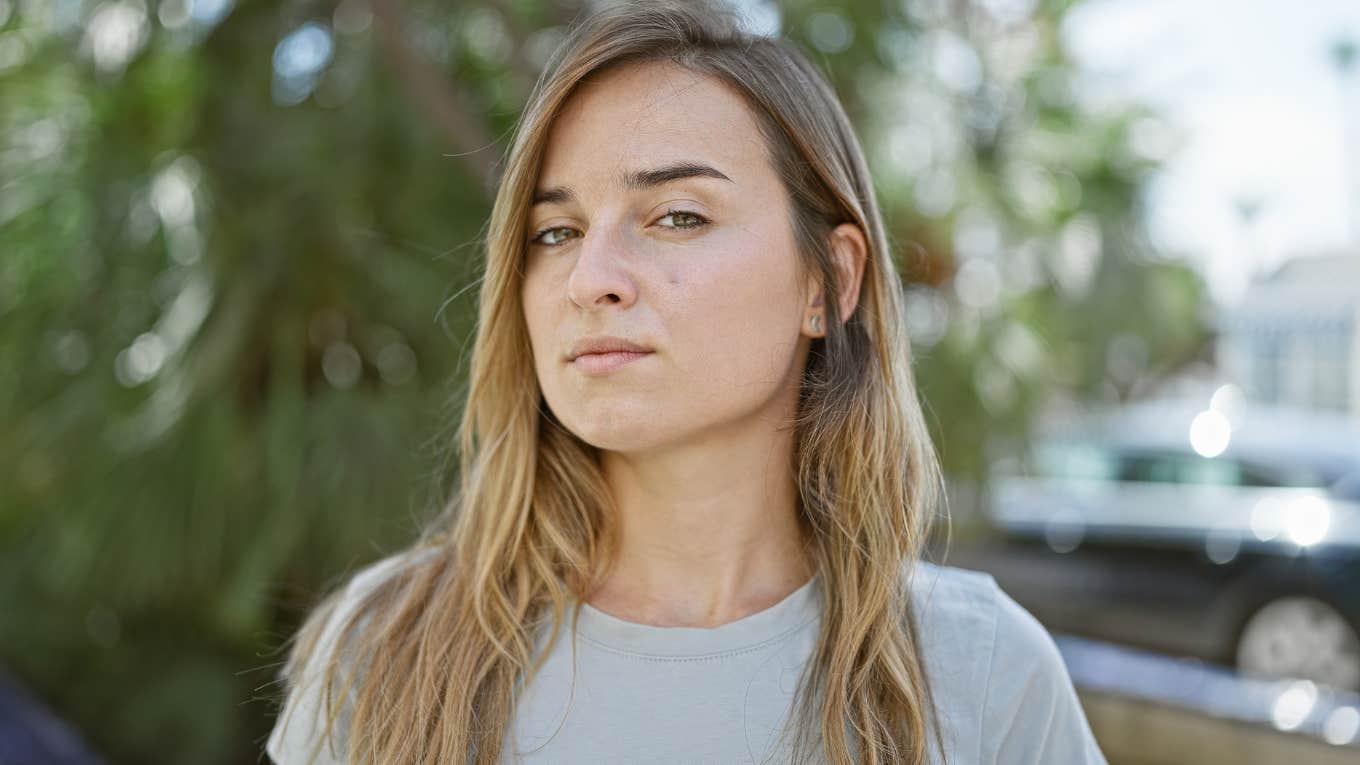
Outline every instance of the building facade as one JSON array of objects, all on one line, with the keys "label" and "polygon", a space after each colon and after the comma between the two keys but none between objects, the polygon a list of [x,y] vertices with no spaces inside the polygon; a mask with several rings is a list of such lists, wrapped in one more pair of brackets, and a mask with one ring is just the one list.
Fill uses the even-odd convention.
[{"label": "building facade", "polygon": [[1360,253],[1344,253],[1298,258],[1287,262],[1267,276],[1252,284],[1238,304],[1218,311],[1214,321],[1219,335],[1216,350],[1218,368],[1226,379],[1240,386],[1249,400],[1338,412],[1360,421]]}]

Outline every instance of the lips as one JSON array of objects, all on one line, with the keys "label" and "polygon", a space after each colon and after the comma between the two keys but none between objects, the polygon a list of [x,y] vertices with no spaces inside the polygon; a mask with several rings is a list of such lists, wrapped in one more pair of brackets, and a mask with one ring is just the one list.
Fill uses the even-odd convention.
[{"label": "lips", "polygon": [[572,367],[587,375],[598,375],[607,373],[638,360],[650,356],[651,352],[623,351],[612,351],[601,353],[589,353],[578,356],[570,363]]},{"label": "lips", "polygon": [[583,338],[573,345],[566,358],[567,362],[575,362],[580,357],[586,355],[604,355],[616,353],[635,354],[643,354],[650,353],[652,349],[640,343],[619,337],[598,335]]}]

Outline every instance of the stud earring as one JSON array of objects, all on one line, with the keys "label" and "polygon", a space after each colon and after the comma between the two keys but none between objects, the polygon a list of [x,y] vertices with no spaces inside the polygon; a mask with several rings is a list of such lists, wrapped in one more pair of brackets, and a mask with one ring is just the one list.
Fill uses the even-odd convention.
[{"label": "stud earring", "polygon": [[821,332],[820,319],[821,318],[819,314],[815,314],[811,317],[810,322],[811,326],[814,332]]}]

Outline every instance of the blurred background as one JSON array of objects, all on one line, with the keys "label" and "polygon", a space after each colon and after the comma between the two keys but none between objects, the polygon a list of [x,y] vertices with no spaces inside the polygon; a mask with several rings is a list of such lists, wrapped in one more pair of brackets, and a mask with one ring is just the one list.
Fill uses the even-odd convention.
[{"label": "blurred background", "polygon": [[[479,245],[501,156],[523,100],[581,0],[445,3],[420,0],[0,0],[0,763],[256,763],[276,712],[280,648],[319,593],[365,562],[407,543],[453,483],[451,444],[474,313]],[[1360,7],[1349,0],[855,0],[846,2],[735,0],[752,30],[795,39],[833,80],[865,142],[905,283],[920,391],[950,482],[951,525],[938,536],[935,560],[988,571],[1055,634],[1110,763],[1360,762],[1360,114]]]}]

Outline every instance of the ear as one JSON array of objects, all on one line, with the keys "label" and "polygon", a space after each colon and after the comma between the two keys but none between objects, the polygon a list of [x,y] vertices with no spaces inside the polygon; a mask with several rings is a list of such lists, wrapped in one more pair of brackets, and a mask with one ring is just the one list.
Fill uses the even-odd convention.
[{"label": "ear", "polygon": [[[829,242],[837,271],[839,293],[836,297],[839,317],[842,323],[849,318],[857,306],[868,250],[867,241],[861,228],[856,223],[848,222],[838,225],[829,235]],[[815,336],[824,336],[827,318],[823,310],[824,298],[821,284],[813,285],[812,298],[808,307],[807,315],[822,314],[821,331],[812,331]]]}]

